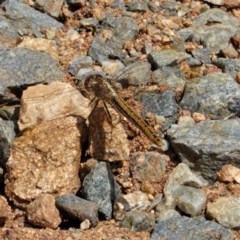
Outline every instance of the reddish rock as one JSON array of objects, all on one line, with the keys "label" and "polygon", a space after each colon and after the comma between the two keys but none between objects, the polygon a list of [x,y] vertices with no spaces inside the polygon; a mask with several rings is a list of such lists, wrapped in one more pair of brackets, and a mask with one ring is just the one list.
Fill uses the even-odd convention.
[{"label": "reddish rock", "polygon": [[11,218],[11,212],[12,214],[11,208],[8,204],[8,203],[5,197],[1,196],[0,197],[0,226],[3,226],[8,219]]},{"label": "reddish rock", "polygon": [[55,206],[55,199],[52,195],[48,194],[42,194],[36,199],[27,206],[27,217],[29,222],[34,225],[46,228],[50,228],[54,229],[57,228],[61,221],[60,215],[58,210]]},{"label": "reddish rock", "polygon": [[13,143],[9,158],[7,162],[7,171],[5,181],[6,186],[5,189],[7,195],[17,206],[24,207],[43,193],[49,193],[55,195],[59,195],[69,193],[76,193],[80,187],[79,170],[81,151],[81,146],[80,142],[84,132],[84,125],[81,118],[71,117],[64,118],[43,123],[38,125],[34,128],[25,131],[22,136],[16,139]]},{"label": "reddish rock", "polygon": [[224,182],[230,182],[237,181],[235,182],[240,183],[240,169],[232,165],[228,164],[226,165],[224,165],[217,174],[217,177],[219,181]]}]

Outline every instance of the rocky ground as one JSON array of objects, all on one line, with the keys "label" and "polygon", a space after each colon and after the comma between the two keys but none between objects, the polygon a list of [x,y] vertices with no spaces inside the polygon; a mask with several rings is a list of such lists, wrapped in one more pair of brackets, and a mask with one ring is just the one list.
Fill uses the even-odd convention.
[{"label": "rocky ground", "polygon": [[[0,2],[0,92],[1,96],[0,123],[0,239],[47,239],[51,240],[104,239],[169,239],[208,239],[225,240],[240,239],[240,134],[240,62],[239,58],[240,44],[240,1],[220,0],[111,1],[59,0],[6,0]],[[165,145],[164,152],[152,144],[144,134],[108,104],[101,102],[96,106],[84,87],[85,78],[98,73],[117,87],[117,92],[136,114],[148,122],[162,138]]]}]

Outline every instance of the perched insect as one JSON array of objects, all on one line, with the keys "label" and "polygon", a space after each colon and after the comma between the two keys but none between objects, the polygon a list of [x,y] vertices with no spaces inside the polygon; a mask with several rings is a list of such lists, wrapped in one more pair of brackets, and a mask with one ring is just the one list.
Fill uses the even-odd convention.
[{"label": "perched insect", "polygon": [[111,105],[114,109],[124,116],[136,127],[144,133],[147,138],[161,149],[163,149],[164,145],[163,141],[154,129],[131,109],[123,99],[119,96],[117,92],[110,83],[110,82],[100,75],[96,75],[94,76],[90,76],[85,80],[84,85],[86,91],[94,95],[94,97],[98,99],[96,101],[101,100],[105,103],[107,103]]}]

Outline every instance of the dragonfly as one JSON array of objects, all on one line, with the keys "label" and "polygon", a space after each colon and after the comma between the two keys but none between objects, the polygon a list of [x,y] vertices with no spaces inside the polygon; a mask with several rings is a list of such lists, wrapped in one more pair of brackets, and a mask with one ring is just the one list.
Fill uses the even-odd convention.
[{"label": "dragonfly", "polygon": [[101,75],[98,74],[87,77],[84,82],[84,86],[86,91],[94,96],[94,99],[103,101],[103,103],[107,103],[111,105],[117,112],[121,114],[125,117],[136,127],[155,145],[162,150],[164,149],[165,145],[163,140],[155,130],[152,126],[151,126],[139,116],[131,108],[119,95],[110,82],[105,78]]}]

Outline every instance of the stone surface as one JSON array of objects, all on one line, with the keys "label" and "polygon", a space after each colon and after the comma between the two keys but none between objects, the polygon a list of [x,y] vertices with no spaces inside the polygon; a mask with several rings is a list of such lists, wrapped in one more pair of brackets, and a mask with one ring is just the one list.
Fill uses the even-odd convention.
[{"label": "stone surface", "polygon": [[120,223],[120,226],[123,227],[128,228],[135,232],[138,231],[151,231],[154,227],[155,223],[155,219],[154,218],[151,214],[146,212],[133,210],[134,211],[127,212],[123,219]]},{"label": "stone surface", "polygon": [[80,69],[81,69],[87,66],[91,66],[93,63],[93,61],[91,57],[82,55],[80,55],[75,57],[71,60],[70,65],[68,69],[69,73],[73,74],[71,75],[76,75]]},{"label": "stone surface", "polygon": [[[96,107],[92,112],[89,117],[89,135],[90,139],[89,140],[90,144],[89,149],[89,154],[94,158],[101,160],[105,160],[110,162],[128,159],[130,151],[126,133],[120,120],[119,114],[111,107],[107,104],[107,109],[99,104],[99,107]],[[108,112],[110,115],[109,117]]]},{"label": "stone surface", "polygon": [[27,130],[19,137],[14,141],[11,149],[10,156],[7,162],[7,171],[5,181],[5,190],[8,197],[18,206],[25,208],[26,205],[43,193],[47,193],[55,195],[59,195],[67,193],[76,193],[80,186],[80,181],[78,176],[79,170],[79,164],[81,153],[81,148],[80,140],[84,135],[82,118],[70,117],[64,118],[42,123],[31,129]]},{"label": "stone surface", "polygon": [[237,83],[229,74],[219,73],[214,73],[202,77],[195,80],[190,83],[186,84],[184,95],[181,101],[180,105],[183,109],[187,109],[193,112],[198,112],[203,114],[210,118],[215,119],[220,119],[225,118],[233,114],[239,115],[240,109],[234,107],[239,101],[240,91],[240,87]]},{"label": "stone surface", "polygon": [[47,82],[58,81],[62,79],[62,73],[57,62],[48,54],[23,48],[10,48],[12,49],[4,48],[0,48],[0,73],[1,77],[0,86],[0,96],[8,92],[10,88],[24,86],[36,83],[43,82]]},{"label": "stone surface", "polygon": [[79,115],[85,119],[87,119],[91,111],[88,99],[83,97],[78,91],[69,84],[60,82],[54,82],[48,85],[41,84],[34,86],[30,87],[24,91],[22,96],[21,101],[20,117],[18,123],[20,130],[31,127],[45,121],[50,121],[55,119],[59,119],[69,115],[75,116]]},{"label": "stone surface", "polygon": [[56,205],[66,216],[71,218],[76,219],[82,222],[86,220],[90,220],[90,226],[95,227],[98,223],[98,208],[95,202],[91,202],[84,199],[78,197],[72,194],[67,194],[69,195],[64,195],[57,197],[56,201]]},{"label": "stone surface", "polygon": [[94,169],[85,177],[83,182],[82,184],[81,195],[83,198],[96,203],[98,207],[100,213],[103,217],[107,219],[111,219],[112,218],[113,208],[113,204],[120,192],[119,188],[114,178],[114,176],[110,168],[108,163],[104,162],[99,162],[99,163],[95,165]]},{"label": "stone surface", "polygon": [[164,191],[165,201],[166,206],[170,206],[175,207],[177,198],[175,200],[174,192],[178,190],[179,187],[184,186],[190,186],[194,188],[198,189],[206,185],[206,181],[199,176],[192,172],[188,166],[184,163],[180,163],[177,167],[176,166],[170,175],[164,187]]},{"label": "stone surface", "polygon": [[26,35],[36,34],[34,35],[40,37],[42,36],[41,32],[41,28],[54,28],[52,27],[59,28],[63,26],[63,25],[49,16],[36,10],[21,2],[16,0],[6,0],[8,1],[4,1],[4,7],[5,11],[4,14],[6,18],[11,19],[11,23],[14,27],[16,32],[21,33],[26,33]]},{"label": "stone surface", "polygon": [[165,239],[172,240],[201,240],[211,239],[212,240],[234,240],[233,235],[231,232],[220,225],[212,221],[208,221],[202,218],[196,219],[185,217],[173,217],[175,218],[170,218],[164,221],[160,221],[156,224],[153,232],[150,239],[153,240]]},{"label": "stone surface", "polygon": [[128,194],[123,194],[118,197],[114,203],[114,218],[119,221],[120,220],[122,220],[126,212],[134,210],[145,210],[149,207],[150,203],[149,199],[147,194],[140,191],[136,191]]},{"label": "stone surface", "polygon": [[207,205],[207,213],[210,217],[214,219],[220,224],[228,228],[239,228],[240,224],[239,222],[240,214],[240,197],[238,196],[231,196],[227,197],[220,197],[213,202],[209,202]]},{"label": "stone surface", "polygon": [[174,190],[172,194],[176,202],[176,206],[183,212],[193,217],[201,214],[204,208],[207,201],[207,195],[203,189],[199,189],[187,186],[179,186],[178,188]]},{"label": "stone surface", "polygon": [[10,148],[15,136],[16,135],[14,130],[15,126],[14,122],[12,121],[5,121],[1,119],[0,120],[0,164],[4,167],[9,156]]},{"label": "stone surface", "polygon": [[64,1],[62,0],[53,0],[55,1],[49,0],[36,0],[35,2],[36,6],[45,12],[52,16],[57,18],[60,15],[62,6]]},{"label": "stone surface", "polygon": [[168,132],[169,139],[172,146],[175,150],[182,160],[189,162],[191,166],[191,168],[200,173],[207,179],[215,180],[217,171],[221,168],[222,165],[228,164],[232,164],[239,167],[239,150],[240,134],[239,136],[240,128],[240,123],[239,119],[231,119],[227,120],[214,120],[204,121],[194,125],[194,126],[177,127],[171,128]]},{"label": "stone surface", "polygon": [[47,228],[53,228],[53,229],[57,228],[61,221],[60,215],[58,210],[55,206],[55,199],[52,195],[48,194],[42,194],[38,197],[27,206],[27,218],[30,223],[36,226]]},{"label": "stone surface", "polygon": [[240,169],[232,165],[228,164],[221,167],[220,171],[217,172],[217,179],[222,182],[232,182],[237,181],[235,182],[240,183]]},{"label": "stone surface", "polygon": [[11,208],[8,203],[6,198],[2,196],[0,196],[0,207],[1,205],[0,210],[0,227],[3,227],[7,221],[7,220],[11,218],[12,216],[11,217],[12,212]]},{"label": "stone surface", "polygon": [[167,161],[169,160],[167,156],[156,152],[145,152],[147,153],[141,152],[136,152],[131,155],[130,163],[130,167],[133,177],[133,179],[138,181],[141,182],[145,181],[154,182],[160,182],[162,179],[166,171]]},{"label": "stone surface", "polygon": [[106,60],[110,57],[118,58],[121,60],[125,58],[126,54],[122,51],[122,47],[125,41],[133,39],[133,38],[138,31],[138,26],[136,22],[133,18],[129,17],[119,17],[107,16],[103,22],[101,31],[95,36],[92,42],[91,46],[89,50],[89,55],[95,60],[100,63],[105,60]]}]

